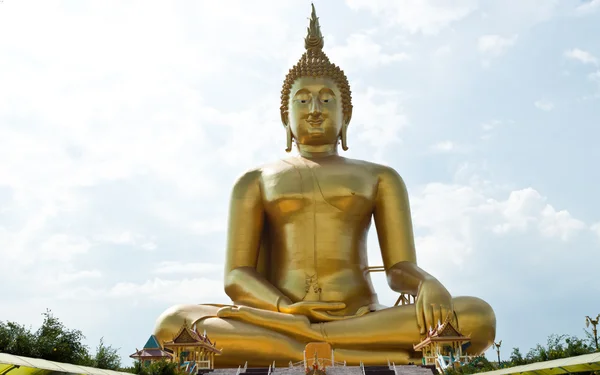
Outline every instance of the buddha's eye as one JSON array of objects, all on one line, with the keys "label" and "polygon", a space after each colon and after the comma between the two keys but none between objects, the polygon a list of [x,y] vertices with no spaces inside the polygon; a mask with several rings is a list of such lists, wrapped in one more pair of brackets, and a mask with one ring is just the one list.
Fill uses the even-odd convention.
[{"label": "buddha's eye", "polygon": [[320,99],[322,103],[330,103],[334,101],[334,100],[331,96],[327,95],[323,96]]}]

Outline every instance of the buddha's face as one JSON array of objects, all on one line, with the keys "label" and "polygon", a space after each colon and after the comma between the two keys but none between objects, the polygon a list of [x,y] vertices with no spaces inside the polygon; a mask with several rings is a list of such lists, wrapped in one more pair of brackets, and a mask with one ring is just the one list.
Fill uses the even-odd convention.
[{"label": "buddha's face", "polygon": [[292,85],[288,110],[288,121],[286,125],[290,128],[297,143],[304,145],[324,145],[337,143],[343,124],[343,117],[341,95],[340,91],[333,80],[323,77],[301,77]]}]

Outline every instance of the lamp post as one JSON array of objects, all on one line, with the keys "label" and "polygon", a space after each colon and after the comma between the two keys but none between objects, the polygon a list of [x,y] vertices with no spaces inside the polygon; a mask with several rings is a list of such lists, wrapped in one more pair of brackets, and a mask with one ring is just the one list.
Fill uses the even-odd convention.
[{"label": "lamp post", "polygon": [[598,340],[597,330],[597,326],[599,323],[600,319],[600,315],[599,313],[595,320],[593,319],[588,316],[586,316],[586,329],[591,323],[592,327],[592,330],[596,347],[596,351],[600,351]]},{"label": "lamp post", "polygon": [[494,342],[493,345],[495,348],[497,352],[498,360],[498,367],[499,369],[501,365],[500,358],[500,350],[502,342],[502,340],[501,339],[498,343]]}]

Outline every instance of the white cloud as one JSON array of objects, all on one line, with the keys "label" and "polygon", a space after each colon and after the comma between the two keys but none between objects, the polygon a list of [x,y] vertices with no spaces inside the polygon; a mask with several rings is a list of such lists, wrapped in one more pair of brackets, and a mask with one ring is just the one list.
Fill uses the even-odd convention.
[{"label": "white cloud", "polygon": [[382,51],[383,47],[372,40],[371,35],[364,33],[357,33],[351,35],[346,41],[346,45],[342,46],[336,45],[331,47],[327,53],[332,61],[337,65],[341,66],[346,70],[351,71],[359,69],[362,67],[373,68],[383,65],[387,65],[408,60],[411,57],[405,52],[399,52],[387,53]]},{"label": "white cloud", "polygon": [[576,13],[583,15],[591,14],[600,9],[600,0],[583,0],[583,4],[579,5],[576,9]]},{"label": "white cloud", "polygon": [[381,17],[387,22],[393,24],[397,24],[411,33],[436,34],[453,23],[466,17],[477,9],[478,5],[476,0],[456,0],[443,2],[428,0],[400,0],[396,1],[378,0],[346,0],[347,5],[358,11],[365,9]]},{"label": "white cloud", "polygon": [[490,57],[498,57],[502,55],[511,47],[515,44],[518,38],[518,35],[514,35],[509,37],[505,37],[498,35],[483,35],[478,38],[478,50],[483,54]]},{"label": "white cloud", "polygon": [[542,196],[535,190],[531,188],[511,192],[507,201],[499,205],[500,210],[506,222],[494,226],[494,231],[498,233],[505,233],[514,230],[525,231],[532,227],[537,227],[541,234],[548,237],[558,238],[565,241],[569,239],[585,228],[585,224],[581,221],[573,218],[568,211],[563,210],[557,211],[550,205],[546,203],[546,198]]},{"label": "white cloud", "polygon": [[[460,288],[462,294],[466,289],[481,290],[464,279],[460,280],[455,276],[457,272],[469,274],[474,278],[485,278],[486,271],[472,269],[477,259],[500,257],[522,257],[521,261],[525,266],[529,262],[542,262],[551,268],[558,264],[549,253],[548,246],[539,240],[535,242],[539,248],[526,249],[527,254],[519,254],[520,250],[507,248],[500,254],[489,254],[487,247],[493,244],[509,244],[513,237],[526,242],[534,238],[547,238],[554,248],[558,245],[556,239],[565,244],[577,240],[587,227],[582,221],[575,218],[566,210],[556,211],[537,190],[529,188],[507,192],[504,188],[491,190],[486,186],[477,184],[477,177],[466,184],[430,183],[420,188],[411,190],[411,206],[413,213],[417,251],[420,265],[440,279],[449,283],[449,287]],[[583,249],[580,251],[594,253],[594,249]],[[503,271],[497,270],[494,274],[504,274],[508,269]],[[490,194],[494,190],[506,192]],[[568,248],[575,245],[564,245]]]},{"label": "white cloud", "polygon": [[58,283],[70,283],[84,280],[89,279],[97,279],[102,277],[101,271],[97,270],[82,270],[69,273],[61,273],[58,277]]},{"label": "white cloud", "polygon": [[430,150],[436,153],[441,153],[458,152],[462,153],[466,151],[467,151],[467,147],[463,145],[460,145],[455,142],[449,140],[445,140],[434,144],[430,146]]},{"label": "white cloud", "polygon": [[215,272],[222,272],[224,266],[220,264],[196,262],[164,261],[166,262],[162,262],[156,267],[155,272],[159,274],[195,274],[202,275],[208,272],[214,273]]},{"label": "white cloud", "polygon": [[495,134],[496,129],[500,126],[502,125],[502,121],[496,119],[489,121],[488,121],[480,125],[483,132],[481,136],[482,141],[483,140],[488,140],[492,138]]},{"label": "white cloud", "polygon": [[600,222],[599,222],[591,225],[590,229],[598,236],[598,239],[600,239]]},{"label": "white cloud", "polygon": [[542,99],[535,102],[534,105],[537,108],[544,111],[551,111],[553,108],[554,110],[554,103],[553,103],[550,101],[543,99]]},{"label": "white cloud", "polygon": [[435,57],[441,57],[446,56],[452,53],[452,47],[449,45],[445,45],[435,49],[432,54]]},{"label": "white cloud", "polygon": [[59,234],[54,234],[45,240],[43,242],[40,249],[40,254],[44,260],[70,261],[74,256],[85,254],[91,247],[91,243],[86,238],[67,235],[61,233]]},{"label": "white cloud", "polygon": [[184,304],[188,303],[193,304],[201,302],[208,303],[231,303],[224,293],[222,280],[201,277],[189,279],[188,278],[180,279],[172,279],[168,280],[157,278],[140,283],[125,282],[116,284],[107,293],[108,297],[122,300],[131,299],[142,302],[150,301],[159,302],[165,305]]},{"label": "white cloud", "polygon": [[[382,161],[383,153],[389,145],[401,143],[400,132],[409,125],[409,119],[402,106],[403,93],[393,90],[383,90],[370,87],[364,89],[353,89],[353,111],[352,120],[348,132],[348,141],[352,157],[356,157],[364,150],[364,146],[373,147],[377,150],[375,155],[371,154],[369,158],[375,158],[376,161]],[[352,147],[356,144],[363,145],[363,150]]]},{"label": "white cloud", "polygon": [[432,147],[431,145],[432,150],[440,152],[447,152],[456,149],[456,145],[453,142],[449,141],[444,141],[436,143]]},{"label": "white cloud", "polygon": [[597,65],[598,63],[598,59],[593,55],[590,52],[576,48],[569,50],[564,53],[565,56],[570,59],[576,60],[584,64],[592,64]]},{"label": "white cloud", "polygon": [[137,233],[133,233],[129,231],[125,231],[118,233],[109,233],[97,235],[95,238],[96,241],[112,244],[121,245],[127,245],[145,250],[155,250],[157,247],[156,243],[151,239],[147,238],[143,235]]}]

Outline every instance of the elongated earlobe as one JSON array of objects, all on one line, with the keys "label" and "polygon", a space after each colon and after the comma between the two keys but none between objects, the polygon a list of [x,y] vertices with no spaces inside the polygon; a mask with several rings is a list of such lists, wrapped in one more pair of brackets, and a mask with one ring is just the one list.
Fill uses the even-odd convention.
[{"label": "elongated earlobe", "polygon": [[347,141],[347,132],[348,124],[344,124],[342,127],[341,132],[340,138],[341,138],[342,148],[345,152],[346,151],[348,150]]},{"label": "elongated earlobe", "polygon": [[292,138],[293,138],[290,126],[288,125],[285,126],[286,132],[286,147],[285,151],[289,153],[292,149]]}]

